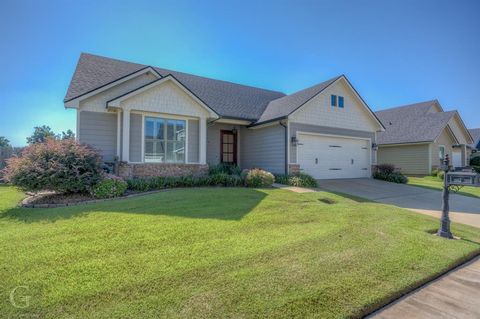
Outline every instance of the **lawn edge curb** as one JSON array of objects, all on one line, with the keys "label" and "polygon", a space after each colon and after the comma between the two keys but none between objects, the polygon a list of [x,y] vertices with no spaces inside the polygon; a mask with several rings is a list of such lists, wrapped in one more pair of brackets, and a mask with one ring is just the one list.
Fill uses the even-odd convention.
[{"label": "lawn edge curb", "polygon": [[[102,199],[96,199],[69,203],[59,204],[29,204],[30,201],[38,197],[38,195],[34,195],[26,197],[20,202],[20,206],[24,208],[51,208],[66,207],[83,205],[95,203],[105,202],[115,200],[127,199],[130,198],[143,196],[172,190],[173,189],[163,189],[151,191],[132,194],[127,195],[119,197],[108,198]],[[179,187],[174,189],[180,189]]]},{"label": "lawn edge curb", "polygon": [[373,308],[373,310],[367,310],[362,314],[360,314],[359,318],[373,318],[373,316],[379,313],[383,310],[405,298],[412,294],[417,292],[439,279],[463,267],[472,262],[477,258],[480,257],[480,248],[479,248],[466,256],[452,263],[447,269],[436,274],[419,281],[410,288],[407,288],[397,294],[395,294],[391,297],[384,298],[384,300],[377,303],[377,306],[367,307],[369,308]]}]

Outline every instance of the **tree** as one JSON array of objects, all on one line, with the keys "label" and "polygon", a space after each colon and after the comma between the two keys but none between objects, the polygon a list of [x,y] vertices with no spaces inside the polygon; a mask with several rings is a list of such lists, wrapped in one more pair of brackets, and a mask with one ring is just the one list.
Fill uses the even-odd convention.
[{"label": "tree", "polygon": [[0,147],[8,147],[12,146],[10,145],[10,141],[5,137],[4,136],[0,136]]},{"label": "tree", "polygon": [[63,130],[60,138],[62,140],[72,139],[73,140],[75,139],[75,135],[71,129],[69,129],[66,132],[64,131]]},{"label": "tree", "polygon": [[49,139],[56,139],[57,137],[54,132],[53,132],[49,126],[43,125],[44,126],[40,126],[34,127],[34,131],[32,135],[29,137],[27,137],[27,143],[30,144],[42,143],[48,140]]}]

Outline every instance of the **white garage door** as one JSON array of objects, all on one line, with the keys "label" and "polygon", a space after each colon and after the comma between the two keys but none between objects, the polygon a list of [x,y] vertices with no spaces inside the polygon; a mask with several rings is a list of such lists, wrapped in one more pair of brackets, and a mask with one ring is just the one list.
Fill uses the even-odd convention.
[{"label": "white garage door", "polygon": [[460,167],[464,166],[462,164],[461,155],[461,151],[457,150],[453,150],[452,153],[452,165],[455,167]]},{"label": "white garage door", "polygon": [[318,179],[357,178],[370,177],[370,155],[369,140],[361,139],[337,137],[299,133],[298,136],[299,145],[297,147],[297,161],[302,171]]}]

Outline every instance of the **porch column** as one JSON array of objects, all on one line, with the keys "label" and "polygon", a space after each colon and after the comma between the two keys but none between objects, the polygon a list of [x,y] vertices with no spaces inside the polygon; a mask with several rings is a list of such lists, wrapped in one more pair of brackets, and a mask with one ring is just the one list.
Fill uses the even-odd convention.
[{"label": "porch column", "polygon": [[121,159],[121,139],[122,141],[121,134],[121,128],[122,124],[121,119],[121,112],[119,109],[117,112],[117,141],[116,148],[117,146],[116,155],[117,155],[119,160]]},{"label": "porch column", "polygon": [[129,154],[130,134],[130,110],[124,110],[123,113],[122,142],[122,161],[130,162],[129,161]]},{"label": "porch column", "polygon": [[206,164],[206,159],[207,139],[207,124],[206,126],[207,119],[205,118],[200,118],[199,123],[199,163],[202,164]]}]

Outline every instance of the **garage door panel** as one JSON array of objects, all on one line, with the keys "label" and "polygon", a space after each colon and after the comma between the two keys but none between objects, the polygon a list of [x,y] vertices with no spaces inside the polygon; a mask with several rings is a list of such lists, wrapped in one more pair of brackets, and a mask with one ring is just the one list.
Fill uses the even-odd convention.
[{"label": "garage door panel", "polygon": [[368,140],[351,138],[304,134],[298,133],[299,144],[297,147],[297,158],[301,168],[305,173],[309,174],[318,179],[370,177],[370,163],[369,144]]}]

